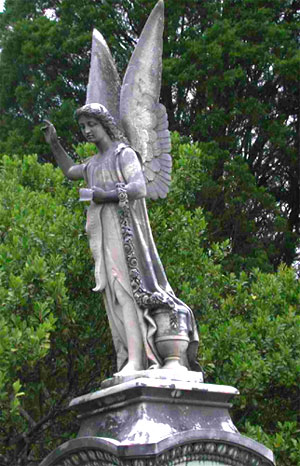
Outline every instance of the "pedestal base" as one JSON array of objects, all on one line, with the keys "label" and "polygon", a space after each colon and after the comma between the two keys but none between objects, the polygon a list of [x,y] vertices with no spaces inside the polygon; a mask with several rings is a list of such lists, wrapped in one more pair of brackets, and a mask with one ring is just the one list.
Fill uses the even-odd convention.
[{"label": "pedestal base", "polygon": [[[272,452],[259,443],[240,435],[233,424],[228,411],[230,400],[239,393],[234,387],[205,384],[199,381],[199,374],[190,372],[169,378],[157,371],[146,371],[138,376],[127,377],[117,385],[120,379],[110,379],[103,384],[108,388],[74,399],[69,406],[76,410],[81,421],[81,426],[77,439],[67,442],[52,453],[42,462],[41,466],[98,466],[102,465],[137,466],[172,465],[189,466],[275,466]],[[154,377],[148,378],[148,372],[152,373]]]}]

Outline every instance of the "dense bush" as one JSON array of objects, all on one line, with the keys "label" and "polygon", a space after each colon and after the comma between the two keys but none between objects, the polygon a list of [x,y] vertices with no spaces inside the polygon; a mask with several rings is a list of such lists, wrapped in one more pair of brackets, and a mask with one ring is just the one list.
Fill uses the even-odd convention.
[{"label": "dense bush", "polygon": [[[105,311],[99,296],[91,291],[93,284],[93,264],[84,231],[84,206],[78,202],[77,186],[66,181],[60,171],[47,164],[41,165],[34,156],[22,158],[2,157],[0,174],[1,218],[1,282],[0,293],[2,305],[0,319],[0,465],[35,465],[57,445],[75,435],[78,427],[74,415],[64,412],[71,398],[98,388],[101,381],[114,372],[114,356]],[[300,466],[299,419],[300,343],[300,287],[293,270],[282,265],[276,273],[262,272],[260,258],[255,269],[254,256],[241,273],[228,272],[228,261],[232,254],[232,243],[227,240],[215,245],[208,240],[206,220],[202,211],[191,202],[196,185],[186,155],[197,150],[199,183],[205,178],[201,162],[207,155],[198,147],[183,145],[174,138],[175,177],[173,187],[167,200],[148,203],[156,242],[170,282],[177,294],[194,309],[200,332],[199,360],[205,371],[207,382],[235,385],[241,393],[233,408],[234,421],[241,431],[274,449],[279,466]],[[81,146],[78,152],[83,157],[85,149]]]},{"label": "dense bush", "polygon": [[107,375],[111,369],[112,349],[103,307],[99,296],[90,291],[93,286],[93,266],[84,232],[84,208],[77,201],[77,189],[63,179],[61,172],[48,164],[40,165],[35,157],[29,156],[22,160],[3,157],[1,165],[1,246],[1,284],[0,293],[2,305],[0,319],[0,384],[1,402],[0,419],[2,444],[0,451],[6,452],[7,464],[27,464],[28,458],[42,458],[53,445],[60,443],[65,434],[64,422],[68,422],[68,416],[62,421],[56,419],[67,405],[68,399],[79,393],[84,393],[99,385],[99,380]]}]

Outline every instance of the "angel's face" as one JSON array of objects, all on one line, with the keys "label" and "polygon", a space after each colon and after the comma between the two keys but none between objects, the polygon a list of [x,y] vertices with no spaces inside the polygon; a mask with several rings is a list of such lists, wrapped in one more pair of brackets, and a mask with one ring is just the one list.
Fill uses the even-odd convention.
[{"label": "angel's face", "polygon": [[82,133],[87,140],[87,141],[92,142],[96,144],[101,142],[103,139],[107,138],[107,134],[101,123],[95,118],[91,116],[81,115],[78,121],[82,132]]}]

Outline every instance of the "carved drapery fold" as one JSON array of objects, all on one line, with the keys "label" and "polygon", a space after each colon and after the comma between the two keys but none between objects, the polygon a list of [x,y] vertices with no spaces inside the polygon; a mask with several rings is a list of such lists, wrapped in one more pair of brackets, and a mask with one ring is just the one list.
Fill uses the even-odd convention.
[{"label": "carved drapery fold", "polygon": [[132,290],[135,301],[141,309],[153,310],[159,308],[166,308],[170,310],[170,325],[172,329],[178,329],[178,319],[177,312],[175,308],[175,304],[171,298],[158,292],[151,293],[144,288],[136,254],[134,244],[134,235],[131,222],[131,218],[129,202],[125,183],[117,183],[116,185],[119,201],[119,219],[126,261]]}]

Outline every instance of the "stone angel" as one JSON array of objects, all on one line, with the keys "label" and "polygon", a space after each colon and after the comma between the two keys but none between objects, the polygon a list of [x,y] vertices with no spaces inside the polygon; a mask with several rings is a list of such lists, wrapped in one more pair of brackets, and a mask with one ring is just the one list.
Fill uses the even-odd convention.
[{"label": "stone angel", "polygon": [[127,375],[151,368],[177,370],[200,370],[196,360],[198,341],[196,325],[192,310],[176,297],[168,282],[153,239],[146,208],[146,198],[156,199],[166,197],[169,189],[172,160],[170,154],[171,147],[166,108],[159,102],[162,69],[163,1],[159,0],[148,19],[127,68],[122,85],[115,64],[105,40],[98,31],[94,29],[86,104],[75,113],[85,139],[95,144],[99,152],[81,164],[75,164],[60,144],[54,127],[49,121],[45,121],[44,132],[59,165],[66,177],[72,180],[84,179],[88,188],[80,189],[80,200],[89,202],[86,229],[92,254],[95,262],[95,291],[104,293],[105,306],[117,355],[118,375]]}]

